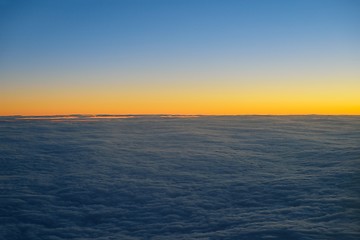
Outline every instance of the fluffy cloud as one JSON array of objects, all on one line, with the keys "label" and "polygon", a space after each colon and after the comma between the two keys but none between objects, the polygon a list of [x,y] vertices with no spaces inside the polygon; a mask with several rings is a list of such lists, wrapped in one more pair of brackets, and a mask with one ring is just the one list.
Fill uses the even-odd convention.
[{"label": "fluffy cloud", "polygon": [[359,201],[360,185],[359,162],[360,122],[358,117],[227,117],[167,118],[154,117],[106,118],[87,122],[88,117],[64,119],[60,121],[25,119],[4,119],[0,123],[1,196],[0,203],[0,239],[78,239],[155,239],[356,239],[360,237]]}]

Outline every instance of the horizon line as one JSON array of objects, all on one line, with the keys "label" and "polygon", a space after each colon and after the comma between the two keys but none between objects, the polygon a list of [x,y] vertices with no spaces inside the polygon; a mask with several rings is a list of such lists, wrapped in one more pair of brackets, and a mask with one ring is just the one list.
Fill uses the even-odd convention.
[{"label": "horizon line", "polygon": [[360,112],[359,114],[337,114],[331,113],[327,114],[321,113],[312,113],[300,114],[302,113],[294,114],[287,113],[281,114],[255,114],[257,113],[251,114],[184,114],[178,113],[174,114],[160,113],[147,113],[141,114],[143,113],[129,114],[116,114],[104,113],[94,114],[88,113],[90,114],[83,114],[73,113],[71,114],[32,114],[26,115],[20,114],[4,115],[0,115],[0,117],[56,117],[54,116],[61,117],[96,117],[119,116],[139,116],[137,117],[144,116],[200,116],[255,116],[360,116]]}]

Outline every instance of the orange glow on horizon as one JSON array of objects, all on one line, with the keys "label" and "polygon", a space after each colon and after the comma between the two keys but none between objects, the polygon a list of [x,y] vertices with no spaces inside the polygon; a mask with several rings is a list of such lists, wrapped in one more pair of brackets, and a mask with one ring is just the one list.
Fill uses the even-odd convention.
[{"label": "orange glow on horizon", "polygon": [[[312,102],[311,100],[303,101],[278,101],[271,99],[259,101],[252,100],[242,101],[232,101],[229,99],[213,99],[212,101],[207,99],[207,101],[203,100],[195,101],[178,100],[166,101],[165,99],[162,105],[160,100],[137,101],[131,102],[130,100],[124,101],[103,101],[88,102],[69,100],[62,103],[59,101],[45,101],[42,104],[37,101],[27,103],[19,100],[11,105],[7,105],[0,110],[0,115],[4,116],[15,115],[33,116],[56,115],[87,114],[93,115],[102,114],[125,115],[130,114],[153,114],[176,115],[267,115],[304,115],[308,114],[339,115],[360,115],[360,101],[349,104],[345,102]],[[114,118],[112,117],[100,117],[96,116],[95,118]]]},{"label": "orange glow on horizon", "polygon": [[247,86],[238,85],[228,81],[218,82],[214,84],[210,81],[206,84],[194,83],[183,84],[182,86],[174,86],[170,83],[166,84],[161,83],[144,86],[132,85],[128,86],[114,85],[104,87],[95,85],[81,86],[46,86],[42,87],[36,86],[28,86],[16,87],[0,90],[0,115],[5,116],[13,115],[36,116],[46,115],[99,114],[140,114],[189,115],[299,115],[313,114],[334,115],[360,115],[360,97],[359,90],[360,84],[356,83],[350,88],[338,80],[333,84],[322,81],[326,84],[313,84],[306,82],[297,85],[281,82],[273,82],[266,84],[255,84]]}]

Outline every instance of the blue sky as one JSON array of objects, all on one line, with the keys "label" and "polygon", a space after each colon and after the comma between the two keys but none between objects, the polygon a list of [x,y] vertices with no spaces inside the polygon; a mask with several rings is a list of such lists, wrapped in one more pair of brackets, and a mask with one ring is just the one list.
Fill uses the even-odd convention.
[{"label": "blue sky", "polygon": [[0,28],[1,32],[0,45],[0,81],[8,86],[12,84],[55,83],[68,81],[69,87],[75,82],[95,84],[100,82],[110,84],[131,82],[135,77],[138,84],[147,83],[153,80],[175,84],[190,80],[196,85],[198,79],[208,79],[212,76],[218,76],[218,80],[232,78],[240,84],[246,84],[253,78],[263,78],[263,83],[269,83],[268,76],[279,77],[286,75],[289,83],[299,76],[310,79],[315,77],[324,81],[329,75],[348,79],[352,84],[354,77],[359,76],[360,5],[358,1],[339,0],[283,1],[245,0],[241,1],[229,0],[162,0],[144,1],[138,0],[102,1],[98,0],[28,1],[4,1],[0,2]]}]

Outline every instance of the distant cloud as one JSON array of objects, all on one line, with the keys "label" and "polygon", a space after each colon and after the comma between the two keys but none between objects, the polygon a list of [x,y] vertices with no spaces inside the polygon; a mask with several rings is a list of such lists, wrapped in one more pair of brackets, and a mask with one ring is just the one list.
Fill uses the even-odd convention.
[{"label": "distant cloud", "polygon": [[[244,117],[201,117],[197,119],[177,119],[171,122],[162,116],[144,117],[133,117],[125,121],[112,116],[81,116],[35,117],[17,117],[10,122],[0,121],[1,196],[0,201],[0,239],[54,240],[69,239],[152,239],[156,240],[181,239],[359,239],[359,167],[360,151],[358,147],[360,122],[358,117],[321,117],[317,116],[299,117],[248,116]],[[56,124],[49,124],[46,120],[65,120]],[[77,122],[93,118],[95,122]]]}]

